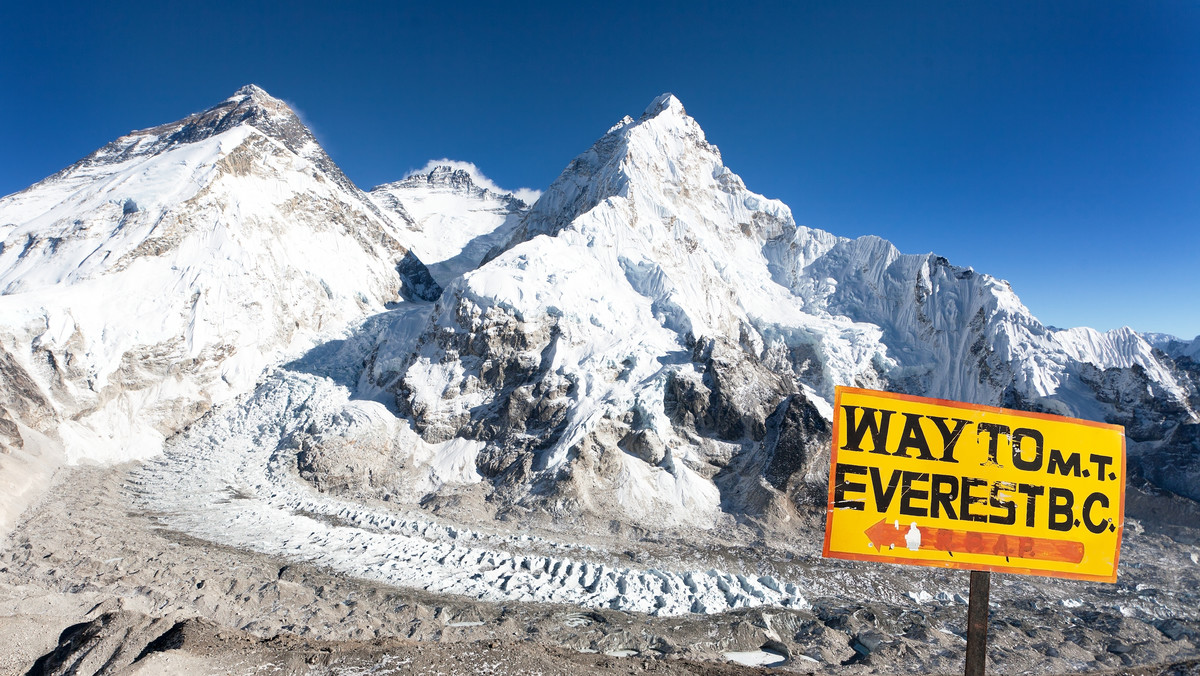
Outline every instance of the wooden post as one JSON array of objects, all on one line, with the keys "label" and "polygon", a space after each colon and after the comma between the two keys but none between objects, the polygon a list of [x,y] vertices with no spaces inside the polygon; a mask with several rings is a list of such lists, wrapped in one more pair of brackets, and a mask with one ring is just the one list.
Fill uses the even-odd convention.
[{"label": "wooden post", "polygon": [[990,588],[990,571],[971,571],[967,625],[965,676],[984,676],[986,663],[988,611]]}]

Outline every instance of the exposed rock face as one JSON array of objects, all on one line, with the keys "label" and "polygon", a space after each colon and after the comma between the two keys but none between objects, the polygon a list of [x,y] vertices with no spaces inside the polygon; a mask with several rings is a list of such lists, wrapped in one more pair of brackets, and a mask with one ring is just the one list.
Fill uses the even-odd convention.
[{"label": "exposed rock face", "polygon": [[41,388],[8,351],[0,343],[0,452],[6,453],[25,445],[17,421],[36,429],[49,432],[54,416],[53,406]]},{"label": "exposed rock face", "polygon": [[180,633],[181,626],[163,617],[150,617],[134,611],[116,611],[102,614],[96,619],[71,626],[62,632],[56,649],[40,658],[30,670],[30,674],[50,676],[65,676],[71,674],[91,674],[100,675],[124,673],[139,659],[150,653],[169,648],[172,638]]},{"label": "exposed rock face", "polygon": [[304,430],[295,432],[283,441],[282,451],[295,453],[297,471],[301,478],[313,483],[320,491],[354,495],[382,494],[397,482],[397,468],[394,464],[394,441],[390,436],[373,434],[360,428],[348,433],[346,426],[355,427],[355,421],[349,420],[342,426],[332,427],[336,433],[313,424]]},{"label": "exposed rock face", "polygon": [[827,495],[827,483],[832,429],[828,420],[802,395],[792,395],[787,401],[787,405],[779,411],[781,418],[778,422],[778,435],[773,444],[773,453],[764,473],[765,478],[777,489],[787,491],[799,509],[811,509],[825,505]]},{"label": "exposed rock face", "polygon": [[705,338],[697,342],[693,352],[693,363],[702,368],[701,372],[676,374],[668,381],[664,399],[664,411],[685,433],[694,432],[703,437],[714,437],[723,441],[736,442],[745,439],[761,443],[767,434],[766,421],[790,389],[790,384],[779,375],[767,369],[741,347],[723,338]]}]

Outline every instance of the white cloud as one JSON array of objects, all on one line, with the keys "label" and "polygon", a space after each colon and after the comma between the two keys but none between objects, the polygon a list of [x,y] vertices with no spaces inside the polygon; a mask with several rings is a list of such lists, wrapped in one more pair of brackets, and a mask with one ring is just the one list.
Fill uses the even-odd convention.
[{"label": "white cloud", "polygon": [[531,205],[539,199],[543,191],[524,187],[513,191],[514,196],[527,204]]},{"label": "white cloud", "polygon": [[435,168],[441,166],[447,166],[457,170],[462,170],[468,173],[476,185],[499,194],[511,193],[519,199],[531,205],[543,194],[540,190],[524,187],[513,190],[505,189],[498,186],[480,171],[478,167],[473,163],[442,158],[429,160],[424,167],[407,172],[403,178],[421,174],[427,174]]}]

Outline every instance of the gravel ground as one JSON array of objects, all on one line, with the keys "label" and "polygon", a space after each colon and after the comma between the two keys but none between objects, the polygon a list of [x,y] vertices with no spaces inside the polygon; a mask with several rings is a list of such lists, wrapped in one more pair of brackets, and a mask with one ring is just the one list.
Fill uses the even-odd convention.
[{"label": "gravel ground", "polygon": [[[211,544],[162,527],[153,515],[135,511],[127,483],[130,467],[81,467],[60,471],[46,497],[27,511],[0,549],[0,674],[47,673],[340,673],[548,674],[609,673],[769,673],[773,670],[729,664],[724,653],[769,650],[789,658],[772,671],[795,673],[962,673],[966,573],[882,566],[859,569],[845,563],[796,558],[780,573],[791,578],[841,580],[812,588],[808,610],[765,608],[669,618],[551,604],[495,604],[386,586],[324,571],[313,566]],[[1130,500],[1130,512],[1150,519],[1151,529],[1132,518],[1127,531],[1119,583],[1111,585],[994,575],[989,645],[990,673],[1200,673],[1200,551],[1185,506],[1167,497],[1139,493]],[[909,599],[899,591],[961,587],[961,596]]]}]

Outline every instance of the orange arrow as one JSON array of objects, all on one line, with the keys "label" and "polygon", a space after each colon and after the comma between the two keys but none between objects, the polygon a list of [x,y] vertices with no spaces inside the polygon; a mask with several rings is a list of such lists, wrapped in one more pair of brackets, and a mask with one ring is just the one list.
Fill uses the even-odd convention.
[{"label": "orange arrow", "polygon": [[[1033,537],[1026,537],[1001,534],[928,527],[917,527],[920,534],[919,549],[976,554],[986,554],[1006,557],[1077,563],[1082,562],[1084,551],[1083,542]],[[871,543],[879,551],[885,547],[908,548],[908,526],[890,524],[885,517],[865,531]]]}]

